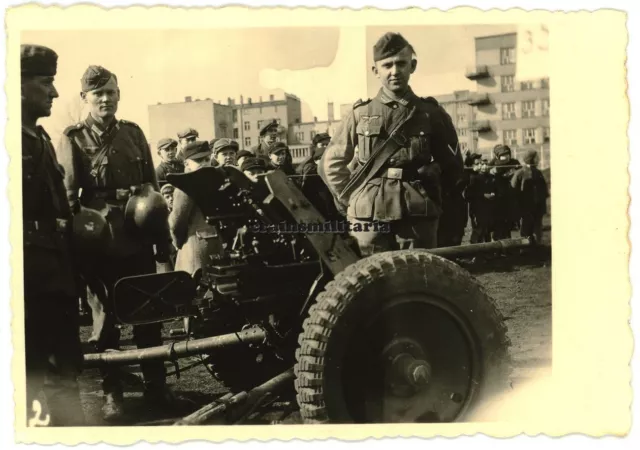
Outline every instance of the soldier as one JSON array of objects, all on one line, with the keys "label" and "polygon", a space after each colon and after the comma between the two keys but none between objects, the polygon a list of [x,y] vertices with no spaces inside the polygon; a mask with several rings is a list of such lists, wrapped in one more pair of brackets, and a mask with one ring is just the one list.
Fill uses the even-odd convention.
[{"label": "soldier", "polygon": [[[142,130],[135,123],[115,118],[120,96],[116,75],[101,66],[90,66],[83,75],[81,97],[91,111],[84,121],[69,127],[64,131],[59,148],[60,161],[66,171],[65,180],[68,200],[74,212],[82,205],[105,213],[113,239],[105,255],[95,255],[95,266],[87,276],[103,287],[98,293],[103,306],[102,320],[94,321],[95,332],[99,337],[95,347],[98,352],[119,348],[119,331],[115,324],[112,301],[114,284],[120,279],[127,276],[156,273],[156,262],[167,263],[170,252],[170,239],[167,224],[156,224],[162,231],[154,243],[150,243],[127,228],[125,212],[128,201],[136,201],[142,195],[135,195],[137,191],[147,192],[147,200],[160,200],[140,210],[166,209],[166,204],[160,196],[149,146]],[[172,396],[166,388],[165,368],[162,362],[144,362],[141,366],[144,378],[145,398],[155,406],[168,403]],[[119,370],[105,367],[102,371],[105,400],[103,411],[105,420],[119,419],[123,414],[123,395]],[[161,323],[134,326],[134,341],[139,348],[161,345]],[[133,208],[133,215],[140,209]],[[149,194],[157,193],[156,198]]]},{"label": "soldier", "polygon": [[232,166],[237,166],[237,155],[239,147],[237,142],[230,139],[223,138],[218,140],[217,140],[214,146],[213,152],[218,165],[219,166],[231,165]]},{"label": "soldier", "polygon": [[[418,98],[409,86],[409,80],[417,65],[412,46],[398,33],[387,33],[378,40],[373,49],[374,65],[372,70],[383,85],[374,99],[355,103],[352,113],[346,115],[319,163],[319,173],[336,198],[336,203],[351,223],[354,237],[358,240],[363,255],[405,247],[432,248],[437,245],[438,220],[441,214],[440,189],[458,185],[462,180],[462,160],[449,116],[434,98]],[[358,146],[358,169],[352,174],[348,166]],[[375,221],[384,225],[370,229]]]},{"label": "soldier", "polygon": [[494,148],[494,157],[490,164],[492,166],[490,173],[495,177],[496,189],[496,199],[494,213],[494,221],[493,238],[496,240],[511,238],[511,232],[515,225],[519,220],[518,208],[515,191],[511,186],[511,179],[515,173],[521,166],[518,160],[513,159],[510,147],[506,145],[496,145]]},{"label": "soldier", "polygon": [[265,159],[265,161],[269,161],[269,148],[278,141],[278,130],[279,126],[275,119],[267,124],[261,129],[259,134],[260,138],[260,141],[258,145],[251,148],[252,153],[256,156]]},{"label": "soldier", "polygon": [[273,170],[280,169],[288,175],[295,175],[295,170],[292,164],[292,158],[288,146],[282,142],[277,142],[269,148],[268,151],[270,161],[267,165],[267,170]]},{"label": "soldier", "polygon": [[194,128],[188,127],[177,133],[179,144],[179,148],[177,158],[182,161],[183,160],[183,156],[182,152],[188,143],[193,142],[199,137],[199,133]]},{"label": "soldier", "polygon": [[72,215],[66,200],[62,169],[59,165],[49,137],[43,128],[37,125],[38,118],[50,116],[53,100],[59,96],[53,84],[57,69],[57,54],[49,48],[35,45],[21,45],[22,162],[23,242],[24,268],[25,348],[27,397],[27,411],[29,416],[33,416],[32,403],[43,389],[48,406],[52,426],[79,426],[84,424],[84,416],[81,404],[77,379],[82,366],[82,353],[79,336],[78,307],[79,290],[71,256],[71,223]]},{"label": "soldier", "polygon": [[162,161],[156,168],[156,175],[158,182],[162,187],[166,182],[166,175],[170,173],[180,173],[184,172],[184,165],[177,157],[177,152],[178,142],[170,138],[163,138],[158,142],[157,149]]}]

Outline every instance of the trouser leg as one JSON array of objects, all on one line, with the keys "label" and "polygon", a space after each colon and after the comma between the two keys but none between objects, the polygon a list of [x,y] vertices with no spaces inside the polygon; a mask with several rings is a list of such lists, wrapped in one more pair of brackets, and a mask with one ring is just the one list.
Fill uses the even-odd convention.
[{"label": "trouser leg", "polygon": [[400,249],[412,249],[416,248],[431,249],[437,247],[439,234],[438,230],[439,222],[438,218],[411,217],[400,221],[393,222],[392,227],[392,231],[395,235],[396,240]]},{"label": "trouser leg", "polygon": [[353,218],[348,218],[353,230],[358,225],[361,227],[362,231],[352,231],[351,235],[357,240],[361,253],[363,257],[369,256],[373,254],[397,249],[397,244],[392,233],[390,232],[384,232],[378,227],[377,231],[371,221],[364,221]]}]

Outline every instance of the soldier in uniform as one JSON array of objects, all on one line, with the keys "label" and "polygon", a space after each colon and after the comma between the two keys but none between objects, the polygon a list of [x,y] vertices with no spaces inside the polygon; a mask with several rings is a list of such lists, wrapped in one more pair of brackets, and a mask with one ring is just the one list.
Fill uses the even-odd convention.
[{"label": "soldier in uniform", "polygon": [[180,161],[183,161],[183,155],[182,153],[185,147],[191,142],[195,142],[199,136],[198,131],[190,127],[187,127],[177,133],[178,140],[179,144],[179,148],[178,152],[177,157]]},{"label": "soldier in uniform", "polygon": [[[373,48],[374,63],[373,72],[381,82],[382,86],[375,98],[355,103],[351,113],[346,115],[319,163],[319,173],[334,195],[337,204],[351,222],[353,236],[357,239],[363,255],[401,248],[434,248],[437,244],[438,220],[441,214],[441,189],[461,184],[463,172],[462,157],[457,149],[457,139],[449,116],[434,98],[418,98],[409,85],[409,80],[417,65],[412,46],[398,33],[387,33],[380,38]],[[352,175],[348,166],[358,146],[358,167]],[[375,227],[373,222],[385,225]]]},{"label": "soldier in uniform", "polygon": [[82,366],[82,353],[79,336],[78,307],[79,292],[76,274],[71,255],[71,212],[67,203],[63,181],[63,173],[48,135],[42,127],[37,125],[37,119],[51,115],[52,101],[59,96],[53,84],[57,69],[57,54],[49,48],[35,45],[21,45],[22,148],[22,174],[24,282],[26,379],[28,416],[33,417],[32,403],[44,390],[52,426],[79,426],[84,424],[84,416],[81,404],[77,379]]},{"label": "soldier in uniform", "polygon": [[156,168],[156,175],[159,185],[163,186],[166,182],[166,175],[172,173],[180,173],[184,172],[184,164],[176,157],[177,153],[178,142],[170,138],[163,138],[158,142],[157,149],[162,161]]},{"label": "soldier in uniform", "polygon": [[218,166],[224,166],[226,165],[237,166],[237,155],[239,147],[237,142],[233,140],[225,138],[217,140],[215,144],[214,143],[213,153]]},{"label": "soldier in uniform", "polygon": [[259,134],[260,138],[259,144],[251,148],[251,152],[257,157],[263,158],[267,162],[269,159],[269,148],[278,141],[278,125],[277,121],[273,120],[262,127]]},{"label": "soldier in uniform", "polygon": [[[169,258],[171,241],[168,229],[154,244],[134,235],[125,225],[125,210],[128,201],[136,199],[137,191],[151,187],[152,191],[159,191],[149,146],[142,130],[135,123],[115,118],[120,96],[116,75],[101,66],[90,66],[83,75],[81,96],[91,111],[84,121],[69,127],[64,131],[59,148],[60,161],[65,170],[65,182],[68,200],[72,210],[77,211],[80,205],[95,209],[105,214],[112,236],[111,244],[104,255],[95,255],[95,268],[83,268],[92,285],[103,286],[97,293],[103,305],[102,320],[94,321],[94,334],[98,336],[96,350],[118,349],[120,334],[115,324],[112,302],[114,284],[123,277],[156,272],[156,262],[166,263]],[[166,374],[163,362],[143,362],[141,367],[144,378],[145,398],[155,406],[166,403],[172,398],[166,387]],[[103,411],[105,420],[119,419],[123,414],[123,394],[119,370],[105,367],[102,371],[105,400]],[[134,326],[134,341],[139,348],[161,345],[161,323]],[[167,208],[164,202],[154,206]]]}]

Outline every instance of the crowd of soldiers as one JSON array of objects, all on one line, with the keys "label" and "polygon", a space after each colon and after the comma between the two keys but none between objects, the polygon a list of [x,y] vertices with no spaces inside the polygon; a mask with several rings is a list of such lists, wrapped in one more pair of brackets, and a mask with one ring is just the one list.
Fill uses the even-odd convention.
[{"label": "crowd of soldiers", "polygon": [[[323,132],[314,137],[311,154],[295,169],[288,146],[279,140],[277,123],[268,123],[260,132],[260,144],[252,149],[240,149],[236,141],[229,139],[200,140],[197,130],[188,128],[157,142],[157,150],[162,162],[154,169],[150,147],[142,130],[135,123],[115,118],[121,96],[117,76],[102,66],[90,66],[81,78],[80,94],[89,111],[85,120],[67,127],[56,149],[37,120],[50,115],[53,101],[58,95],[54,85],[58,55],[51,49],[37,45],[22,45],[21,58],[25,320],[28,405],[41,391],[45,394],[53,425],[76,425],[84,423],[77,378],[83,364],[78,325],[78,299],[89,290],[94,327],[90,342],[98,353],[119,349],[120,335],[112,305],[115,284],[120,278],[166,270],[181,270],[192,273],[223,247],[214,239],[205,238],[215,231],[188,195],[167,183],[167,174],[195,171],[204,166],[235,166],[255,182],[265,172],[278,169],[291,176],[327,219],[345,218],[351,223],[388,222],[386,232],[372,226],[353,233],[363,255],[394,249],[460,245],[470,215],[473,224],[473,242],[509,237],[514,222],[513,205],[524,197],[539,180],[534,156],[528,155],[523,167],[515,167],[506,145],[496,149],[496,159],[488,164],[477,155],[467,155],[467,171],[451,118],[434,98],[416,96],[408,83],[418,64],[414,48],[398,33],[387,33],[374,45],[374,73],[382,85],[375,98],[356,102],[333,137]],[[167,407],[179,401],[166,384],[166,372],[162,362],[142,362],[144,397],[151,407]],[[104,403],[102,410],[105,420],[119,420],[124,414],[122,379],[120,371],[104,367],[101,372]],[[133,326],[133,339],[138,348],[162,345],[160,323]],[[539,231],[541,209],[522,219],[524,235]],[[166,210],[166,223],[149,228],[141,214]],[[504,201],[509,212],[500,212]]]}]

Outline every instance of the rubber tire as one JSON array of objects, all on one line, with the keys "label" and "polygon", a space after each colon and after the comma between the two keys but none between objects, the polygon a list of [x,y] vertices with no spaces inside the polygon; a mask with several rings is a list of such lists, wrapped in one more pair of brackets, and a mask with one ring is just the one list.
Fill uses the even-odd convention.
[{"label": "rubber tire", "polygon": [[[456,421],[462,421],[485,399],[496,393],[502,393],[509,388],[510,364],[509,349],[510,345],[504,320],[495,303],[482,286],[471,274],[454,263],[429,253],[425,250],[403,250],[377,254],[356,262],[335,277],[318,296],[303,324],[303,330],[299,337],[299,347],[296,352],[295,379],[296,396],[302,418],[305,423],[315,424],[345,422],[331,417],[325,401],[328,397],[324,383],[325,359],[328,348],[337,348],[345,343],[339,341],[340,329],[345,327],[345,321],[354,319],[358,313],[371,308],[373,302],[384,304],[385,294],[422,293],[440,298],[451,304],[463,317],[472,330],[479,345],[481,356],[481,374],[477,394],[463,415]],[[343,319],[347,315],[352,319]]]}]

